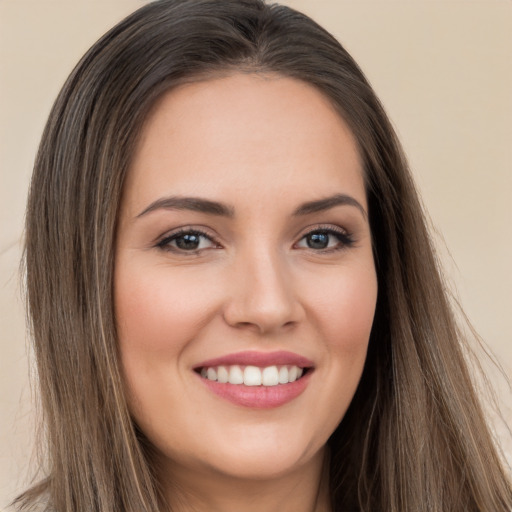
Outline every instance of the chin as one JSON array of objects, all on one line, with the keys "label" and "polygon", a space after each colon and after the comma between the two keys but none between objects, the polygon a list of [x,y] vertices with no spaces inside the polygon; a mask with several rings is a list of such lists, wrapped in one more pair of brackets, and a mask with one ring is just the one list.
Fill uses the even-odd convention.
[{"label": "chin", "polygon": [[309,453],[305,452],[302,446],[300,450],[291,445],[281,444],[282,445],[264,446],[255,446],[251,448],[240,449],[237,453],[232,453],[224,460],[222,465],[218,464],[219,470],[233,477],[245,480],[267,480],[285,477],[286,475],[300,470],[301,466],[305,464],[315,457],[316,452]]},{"label": "chin", "polygon": [[290,429],[277,431],[267,428],[259,428],[255,433],[253,429],[246,429],[239,431],[239,436],[228,435],[224,436],[216,436],[215,441],[203,443],[188,454],[171,450],[165,453],[165,457],[176,472],[182,468],[191,468],[194,472],[206,475],[217,476],[221,475],[227,478],[243,481],[268,480],[283,478],[296,472],[317,457],[321,463],[325,443],[314,442],[311,438],[305,439],[300,436],[290,435]]}]

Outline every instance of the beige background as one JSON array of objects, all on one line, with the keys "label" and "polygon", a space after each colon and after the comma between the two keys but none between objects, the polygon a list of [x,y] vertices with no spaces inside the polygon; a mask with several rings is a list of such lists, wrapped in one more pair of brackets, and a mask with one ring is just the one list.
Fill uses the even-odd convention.
[{"label": "beige background", "polygon": [[[436,237],[449,277],[449,281],[474,325],[511,377],[512,373],[512,136],[512,0],[418,0],[396,1],[290,0],[286,3],[308,13],[336,35],[361,65],[381,98],[403,142],[437,233]],[[26,191],[36,147],[53,99],[78,58],[106,29],[144,2],[136,0],[0,0],[0,399],[0,508],[24,486],[31,466],[33,417],[23,312],[18,271]],[[499,397],[506,420],[512,424],[512,392],[496,377],[499,373],[491,366],[490,377],[500,386]],[[496,423],[496,428],[504,443],[510,461],[512,452],[504,423]]]}]

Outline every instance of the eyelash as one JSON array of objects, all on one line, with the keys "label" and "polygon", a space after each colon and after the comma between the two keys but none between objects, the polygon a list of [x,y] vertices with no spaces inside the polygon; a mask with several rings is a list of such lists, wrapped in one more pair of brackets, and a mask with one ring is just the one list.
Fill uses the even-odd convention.
[{"label": "eyelash", "polygon": [[192,250],[188,251],[180,248],[171,246],[170,243],[176,240],[187,235],[192,235],[206,238],[214,244],[218,245],[214,238],[210,235],[204,231],[194,228],[183,228],[165,237],[157,243],[157,247],[163,250],[181,253],[197,254],[201,249],[197,250]]},{"label": "eyelash", "polygon": [[[344,250],[353,246],[355,241],[352,235],[345,230],[338,227],[329,226],[327,227],[319,226],[304,234],[297,243],[314,234],[320,234],[334,236],[338,239],[339,243],[335,247],[319,249],[307,248],[316,253],[330,253]],[[187,235],[202,237],[207,239],[218,248],[220,246],[217,242],[214,237],[202,230],[194,228],[183,228],[165,237],[156,244],[157,247],[163,250],[182,254],[197,255],[202,249],[187,250],[172,246],[171,243]]]},{"label": "eyelash", "polygon": [[339,227],[331,226],[318,226],[303,235],[300,239],[299,242],[305,239],[305,238],[314,234],[322,234],[336,237],[339,243],[335,247],[320,249],[316,250],[312,248],[309,249],[319,253],[331,253],[351,248],[355,243],[354,237],[348,232],[346,230]]}]

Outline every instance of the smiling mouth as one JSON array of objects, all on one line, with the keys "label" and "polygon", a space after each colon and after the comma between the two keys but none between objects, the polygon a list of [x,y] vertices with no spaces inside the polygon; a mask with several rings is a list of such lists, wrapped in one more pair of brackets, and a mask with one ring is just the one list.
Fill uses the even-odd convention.
[{"label": "smiling mouth", "polygon": [[285,384],[289,384],[301,379],[312,370],[312,368],[293,365],[276,365],[261,367],[250,365],[220,365],[218,366],[204,366],[195,370],[202,378],[223,384],[228,384],[252,387],[260,386],[265,387],[271,387]]}]

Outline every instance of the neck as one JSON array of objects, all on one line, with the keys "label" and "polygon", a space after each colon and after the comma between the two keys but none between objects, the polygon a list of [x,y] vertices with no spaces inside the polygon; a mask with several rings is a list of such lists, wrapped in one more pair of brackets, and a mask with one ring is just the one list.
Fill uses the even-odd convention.
[{"label": "neck", "polygon": [[331,511],[328,484],[328,455],[321,450],[309,463],[285,475],[279,475],[266,479],[246,479],[218,473],[213,471],[198,471],[176,466],[170,467],[166,464],[161,482],[169,509],[175,512],[253,512],[325,512]]}]

